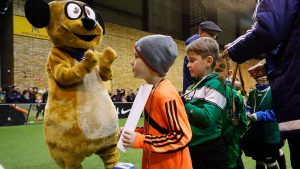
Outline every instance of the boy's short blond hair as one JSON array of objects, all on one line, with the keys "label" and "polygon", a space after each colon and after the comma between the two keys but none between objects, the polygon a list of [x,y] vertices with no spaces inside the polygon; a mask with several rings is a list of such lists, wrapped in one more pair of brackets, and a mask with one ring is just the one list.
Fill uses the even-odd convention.
[{"label": "boy's short blond hair", "polygon": [[213,62],[211,67],[214,68],[219,57],[219,46],[217,42],[213,38],[207,37],[203,37],[194,41],[188,45],[185,49],[187,54],[188,54],[191,52],[193,52],[201,56],[203,59],[207,57],[208,56],[212,56],[213,58]]}]

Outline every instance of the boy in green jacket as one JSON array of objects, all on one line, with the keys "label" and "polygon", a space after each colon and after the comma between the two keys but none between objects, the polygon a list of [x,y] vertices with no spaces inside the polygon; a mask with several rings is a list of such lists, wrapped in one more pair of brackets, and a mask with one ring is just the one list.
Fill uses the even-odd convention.
[{"label": "boy in green jacket", "polygon": [[[219,72],[219,79],[226,87],[226,93],[227,103],[226,108],[222,114],[223,118],[222,119],[222,135],[227,145],[228,151],[227,150],[228,155],[228,159],[227,166],[228,169],[239,169],[244,168],[241,157],[240,140],[241,135],[246,131],[248,122],[247,118],[246,113],[243,96],[238,92],[234,89],[231,90],[231,84],[225,82],[228,77],[227,69],[230,69],[230,62],[225,60],[225,58],[219,58],[215,67],[215,72]],[[233,104],[232,106],[233,100],[234,95],[235,107],[235,112],[233,112]]]},{"label": "boy in green jacket", "polygon": [[227,165],[227,147],[221,135],[222,123],[222,112],[224,111],[226,104],[226,94],[224,85],[218,79],[218,73],[213,73],[219,53],[219,47],[215,39],[203,37],[192,42],[186,48],[188,62],[187,66],[192,78],[198,78],[197,82],[189,87],[184,95],[184,98],[186,102],[185,106],[189,119],[192,130],[192,139],[189,147],[193,165],[193,168],[198,169],[206,169],[210,168],[219,169],[224,169]]},{"label": "boy in green jacket", "polygon": [[257,81],[256,89],[249,93],[249,97],[247,103],[247,115],[251,120],[250,128],[247,132],[249,136],[251,141],[248,146],[251,151],[248,155],[252,157],[256,162],[256,169],[264,169],[266,164],[268,169],[277,169],[276,161],[276,157],[279,151],[280,147],[280,133],[278,124],[276,120],[275,115],[272,109],[272,95],[271,90],[266,77],[261,77],[255,80]]}]

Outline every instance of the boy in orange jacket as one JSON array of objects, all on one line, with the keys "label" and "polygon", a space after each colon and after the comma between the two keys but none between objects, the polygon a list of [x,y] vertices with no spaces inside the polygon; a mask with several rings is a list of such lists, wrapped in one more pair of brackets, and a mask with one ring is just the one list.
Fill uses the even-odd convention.
[{"label": "boy in orange jacket", "polygon": [[165,169],[169,168],[176,169],[191,169],[192,165],[188,147],[187,146],[191,139],[192,135],[191,129],[188,120],[184,105],[177,91],[170,81],[164,78],[164,77],[174,62],[178,54],[177,51],[177,45],[170,36],[158,35],[150,35],[138,40],[135,45],[135,57],[131,62],[133,72],[135,78],[144,79],[148,84],[152,84],[154,86],[148,98],[144,111],[145,119],[143,129],[135,132],[124,131],[123,138],[123,143],[125,147],[142,148],[143,150],[142,169]]}]

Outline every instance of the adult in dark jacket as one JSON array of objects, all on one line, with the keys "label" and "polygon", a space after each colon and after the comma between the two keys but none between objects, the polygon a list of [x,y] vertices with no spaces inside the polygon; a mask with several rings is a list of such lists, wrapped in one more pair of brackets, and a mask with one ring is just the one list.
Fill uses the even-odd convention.
[{"label": "adult in dark jacket", "polygon": [[273,100],[273,107],[281,130],[284,134],[289,133],[287,136],[290,148],[291,164],[294,169],[300,169],[300,109],[300,76],[299,78],[300,70],[300,40],[300,25],[299,18],[300,0],[258,0],[256,10],[254,14],[255,22],[251,29],[228,46],[223,55],[228,56],[234,61],[240,63],[264,53],[266,54],[266,72],[271,85]]},{"label": "adult in dark jacket", "polygon": [[[210,21],[204,21],[199,24],[199,29],[198,34],[195,34],[190,37],[187,39],[185,44],[186,46],[188,45],[195,40],[201,37],[211,37],[215,39],[217,38],[217,33],[222,32],[222,31],[214,22]],[[187,88],[192,84],[194,83],[194,82],[187,67],[188,61],[187,56],[184,57],[183,74],[183,94]]]}]

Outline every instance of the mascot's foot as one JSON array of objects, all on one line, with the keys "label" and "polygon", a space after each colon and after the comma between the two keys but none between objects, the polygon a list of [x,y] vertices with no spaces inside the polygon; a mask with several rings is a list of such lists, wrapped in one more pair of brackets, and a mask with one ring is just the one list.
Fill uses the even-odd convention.
[{"label": "mascot's foot", "polygon": [[119,163],[114,167],[111,169],[138,169],[133,165],[134,164],[121,162]]}]

